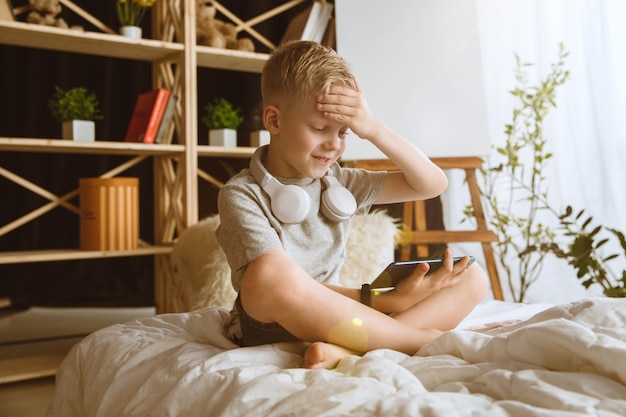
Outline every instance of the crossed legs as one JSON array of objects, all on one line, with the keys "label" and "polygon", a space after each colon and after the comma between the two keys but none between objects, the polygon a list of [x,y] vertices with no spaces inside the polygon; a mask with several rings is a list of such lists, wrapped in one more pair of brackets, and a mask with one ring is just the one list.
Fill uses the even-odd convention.
[{"label": "crossed legs", "polygon": [[276,322],[298,338],[312,343],[306,351],[303,366],[310,368],[333,368],[343,356],[383,348],[393,349],[411,355],[415,354],[419,349],[439,336],[441,332],[455,327],[485,296],[487,289],[486,273],[478,266],[472,265],[457,285],[444,289],[403,311],[392,315],[383,314],[352,299],[336,292],[312,279],[296,265],[280,256],[268,255],[272,257],[262,262],[252,261],[243,279],[240,293],[242,305],[247,314],[262,322]]}]

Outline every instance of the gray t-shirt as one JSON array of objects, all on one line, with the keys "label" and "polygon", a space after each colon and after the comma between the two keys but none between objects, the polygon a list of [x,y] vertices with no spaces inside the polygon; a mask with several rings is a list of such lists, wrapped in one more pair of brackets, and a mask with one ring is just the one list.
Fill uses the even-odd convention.
[{"label": "gray t-shirt", "polygon": [[[321,282],[339,284],[339,271],[345,259],[345,246],[349,229],[349,221],[335,223],[325,217],[320,210],[320,200],[323,189],[321,179],[286,179],[276,178],[283,184],[292,184],[300,186],[309,196],[311,200],[310,212],[303,222],[295,224],[283,224],[272,214],[269,196],[254,179],[249,169],[244,169],[228,181],[219,193],[218,202],[220,225],[216,232],[217,238],[227,257],[232,273],[232,284],[235,291],[239,292],[241,280],[248,264],[257,257],[277,247],[282,246],[290,259],[301,267],[315,279]],[[356,200],[358,211],[367,212],[382,190],[385,172],[341,167],[337,163],[330,168],[337,180],[353,194]]]}]

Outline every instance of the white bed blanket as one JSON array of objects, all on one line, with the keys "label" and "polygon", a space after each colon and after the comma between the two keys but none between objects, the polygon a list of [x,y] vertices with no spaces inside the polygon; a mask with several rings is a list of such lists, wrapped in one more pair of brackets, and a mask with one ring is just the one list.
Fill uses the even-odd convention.
[{"label": "white bed blanket", "polygon": [[48,413],[48,417],[181,416],[419,416],[626,416],[626,300],[598,298],[550,308],[527,320],[483,333],[464,330],[449,331],[412,357],[390,350],[376,350],[361,357],[347,356],[335,371],[298,369],[302,359],[295,344],[279,344],[239,349],[221,334],[222,323],[228,312],[220,308],[209,308],[190,313],[162,315],[112,326],[96,332],[86,338],[70,352],[59,370],[55,394]]}]

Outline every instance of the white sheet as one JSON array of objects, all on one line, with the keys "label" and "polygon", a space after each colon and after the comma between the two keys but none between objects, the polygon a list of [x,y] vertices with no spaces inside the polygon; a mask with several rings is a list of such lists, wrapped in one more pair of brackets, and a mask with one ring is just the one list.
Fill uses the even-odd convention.
[{"label": "white sheet", "polygon": [[[127,416],[336,416],[340,415],[393,416],[427,415],[432,416],[626,416],[626,301],[601,298],[550,308],[529,319],[484,333],[461,330],[449,331],[412,357],[390,350],[377,350],[360,357],[346,357],[335,371],[298,369],[302,358],[289,343],[238,349],[220,333],[226,310],[211,308],[191,313],[164,315],[112,326],[94,333],[73,349],[59,369],[55,394],[48,417]],[[492,308],[494,301],[480,308]]]}]

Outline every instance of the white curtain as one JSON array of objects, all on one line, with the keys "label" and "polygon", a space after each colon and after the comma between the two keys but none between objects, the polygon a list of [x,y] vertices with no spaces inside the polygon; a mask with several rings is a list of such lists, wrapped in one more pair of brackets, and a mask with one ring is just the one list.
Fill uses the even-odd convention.
[{"label": "white curtain", "polygon": [[[528,70],[534,83],[544,77],[558,58],[558,47],[561,42],[570,54],[564,67],[572,73],[569,79],[557,92],[557,108],[547,116],[545,134],[554,153],[548,172],[550,197],[553,208],[571,205],[576,209],[584,209],[600,224],[626,232],[626,0],[476,0],[490,137],[492,145],[502,144],[505,140],[504,125],[511,121],[514,98],[508,93],[514,86],[515,53],[524,61],[535,64]],[[598,289],[585,291],[572,268],[562,260],[551,259],[546,262],[541,278],[530,289],[525,301],[563,303],[599,293]],[[459,191],[464,186],[458,174],[450,172],[451,186],[444,196],[445,220],[448,229],[460,229],[468,227],[459,224],[466,194]],[[622,258],[610,263],[619,276],[626,267],[626,261]],[[479,252],[481,247],[466,245],[455,252]],[[622,251],[614,246],[613,251]]]}]

